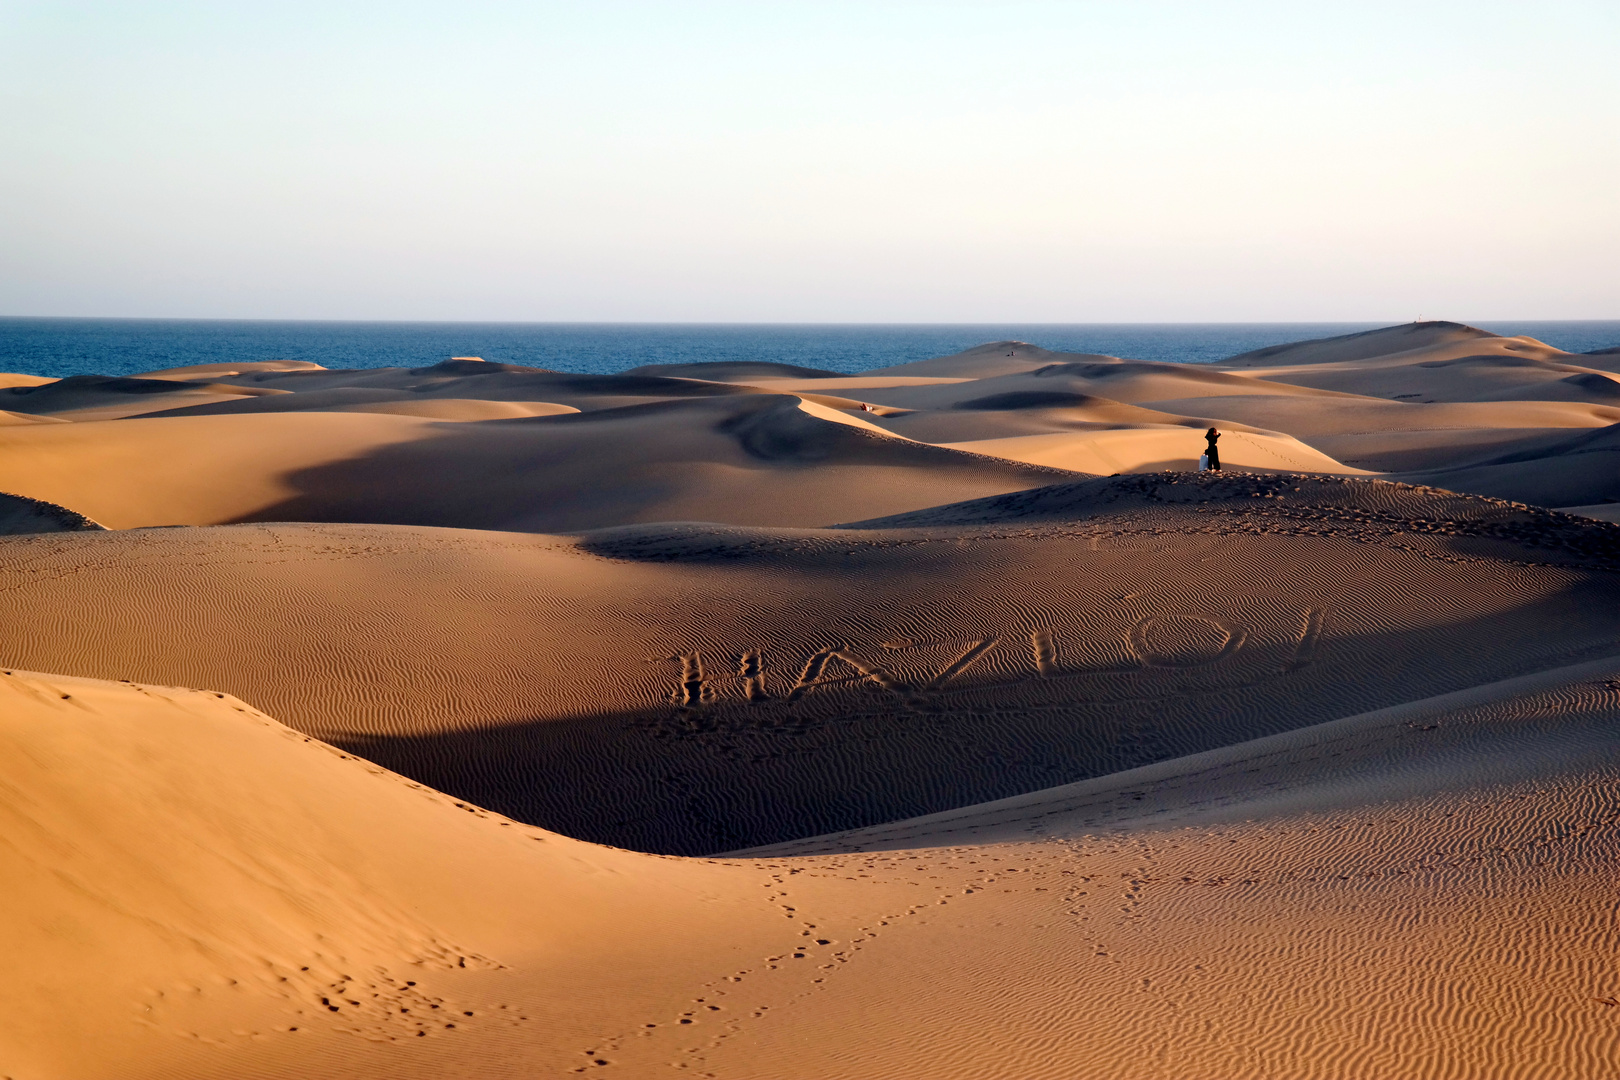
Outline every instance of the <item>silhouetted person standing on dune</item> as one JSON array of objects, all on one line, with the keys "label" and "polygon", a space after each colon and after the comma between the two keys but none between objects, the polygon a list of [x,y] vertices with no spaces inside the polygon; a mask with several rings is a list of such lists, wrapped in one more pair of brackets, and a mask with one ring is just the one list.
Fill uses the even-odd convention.
[{"label": "silhouetted person standing on dune", "polygon": [[1207,442],[1207,468],[1211,470],[1217,470],[1221,469],[1217,444],[1221,434],[1212,426],[1206,433],[1205,437]]}]

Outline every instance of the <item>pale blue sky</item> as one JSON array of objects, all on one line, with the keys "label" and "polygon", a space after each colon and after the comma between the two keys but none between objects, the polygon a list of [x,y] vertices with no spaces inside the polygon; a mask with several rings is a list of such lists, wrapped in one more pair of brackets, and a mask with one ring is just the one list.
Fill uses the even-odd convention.
[{"label": "pale blue sky", "polygon": [[1620,307],[1620,3],[888,2],[313,4],[0,2],[0,314],[429,319],[807,321],[1065,321],[1617,318]]}]

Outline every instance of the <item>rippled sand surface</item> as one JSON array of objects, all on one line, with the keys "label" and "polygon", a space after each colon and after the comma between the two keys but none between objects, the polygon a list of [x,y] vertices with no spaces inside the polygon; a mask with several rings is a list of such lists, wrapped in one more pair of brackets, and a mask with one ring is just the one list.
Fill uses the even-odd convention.
[{"label": "rippled sand surface", "polygon": [[[431,369],[342,372],[284,363],[0,388],[0,530],[0,942],[17,973],[0,983],[0,1075],[15,1077],[1251,1077],[1605,1077],[1620,1049],[1613,876],[1620,811],[1613,745],[1620,722],[1620,527],[1602,519],[1619,494],[1607,444],[1620,421],[1602,361],[1450,324],[1422,324],[1271,349],[1206,368],[1050,353],[1013,342],[852,378],[750,365],[580,377],[458,359]],[[1189,471],[1211,424],[1223,430],[1224,472]]]}]

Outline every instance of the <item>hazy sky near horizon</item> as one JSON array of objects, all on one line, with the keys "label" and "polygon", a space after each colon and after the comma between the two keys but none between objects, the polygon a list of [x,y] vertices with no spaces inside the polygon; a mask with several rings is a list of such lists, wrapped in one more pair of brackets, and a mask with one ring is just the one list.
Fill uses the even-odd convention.
[{"label": "hazy sky near horizon", "polygon": [[895,2],[263,3],[0,2],[0,314],[313,318],[720,321],[1073,321],[1620,318],[1620,5],[1611,0],[1453,3]]}]

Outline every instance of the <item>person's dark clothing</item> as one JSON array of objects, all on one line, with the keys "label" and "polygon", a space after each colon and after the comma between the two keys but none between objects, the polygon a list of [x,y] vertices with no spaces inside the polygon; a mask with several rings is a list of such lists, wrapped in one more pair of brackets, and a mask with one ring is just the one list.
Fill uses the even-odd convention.
[{"label": "person's dark clothing", "polygon": [[1217,444],[1220,437],[1218,430],[1212,427],[1206,432],[1207,452],[1208,461],[1206,466],[1213,471],[1221,469]]}]

